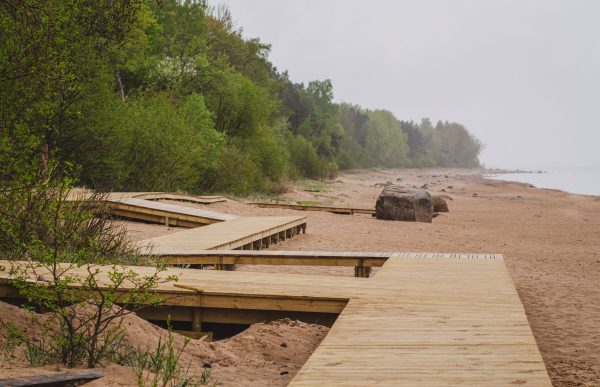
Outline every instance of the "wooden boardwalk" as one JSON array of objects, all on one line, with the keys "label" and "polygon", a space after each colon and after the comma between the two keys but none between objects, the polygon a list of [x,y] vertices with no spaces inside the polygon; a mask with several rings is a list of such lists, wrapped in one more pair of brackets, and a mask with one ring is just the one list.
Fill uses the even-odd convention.
[{"label": "wooden boardwalk", "polygon": [[362,214],[375,215],[375,209],[362,208],[340,207],[332,206],[310,205],[306,205],[286,203],[266,202],[254,202],[249,204],[255,205],[261,208],[277,208],[297,210],[306,211],[322,211],[329,212],[337,214],[345,214],[349,215],[358,214]]},{"label": "wooden boardwalk", "polygon": [[163,200],[178,201],[194,203],[199,204],[211,204],[228,201],[224,196],[199,196],[183,194],[179,193],[161,192],[144,192],[142,193],[137,193],[131,197],[140,199],[161,201]]},{"label": "wooden boardwalk", "polygon": [[507,386],[511,385],[552,386],[514,285],[501,257],[451,254],[399,254],[390,258],[374,278],[368,280],[379,284],[376,289],[371,289],[353,297],[338,318],[328,335],[293,380],[290,386],[321,386],[325,385],[348,386]]},{"label": "wooden boardwalk", "polygon": [[[227,198],[223,196],[201,196],[169,192],[111,192],[107,194],[107,200],[115,201],[127,198],[133,198],[159,201],[163,200],[180,201],[201,204],[212,204],[227,201]],[[69,192],[68,200],[81,200],[89,197],[94,192],[90,190],[81,188],[75,188]]]},{"label": "wooden boardwalk", "polygon": [[[166,309],[174,321],[205,321],[225,319],[224,310],[241,311],[235,318],[241,318],[258,310],[268,310],[273,312],[340,313],[328,334],[292,381],[291,386],[501,386],[517,385],[538,386],[551,386],[550,381],[520,300],[501,255],[398,253],[390,256],[374,278],[331,277],[327,276],[212,271],[172,268],[166,274],[180,274],[179,283],[161,284],[159,291],[171,309]],[[9,296],[11,291],[1,286],[0,295]],[[136,266],[135,271],[143,273],[152,269]],[[4,267],[10,263],[0,261]]]},{"label": "wooden boardwalk", "polygon": [[236,249],[258,249],[269,246],[277,241],[292,237],[301,232],[306,232],[306,217],[283,216],[285,217],[270,216],[266,217],[240,217],[223,222],[144,240],[138,243],[148,247],[147,254],[168,256],[185,255],[198,250],[221,249],[231,250]]},{"label": "wooden boardwalk", "polygon": [[166,203],[144,199],[132,198],[127,198],[115,199],[109,198],[109,205],[111,212],[115,215],[128,218],[160,223],[170,226],[190,227],[191,228],[236,219],[238,216],[218,212]]},{"label": "wooden boardwalk", "polygon": [[[199,204],[210,204],[225,201],[223,196],[206,196],[206,197],[164,192],[111,192],[104,198],[108,204],[111,214],[130,219],[164,224],[168,226],[175,226],[192,228],[229,220],[237,218],[237,216],[219,212],[161,202],[165,200],[189,202]],[[72,201],[83,200],[91,196],[93,192],[85,189],[75,189],[69,192],[68,199]]]}]

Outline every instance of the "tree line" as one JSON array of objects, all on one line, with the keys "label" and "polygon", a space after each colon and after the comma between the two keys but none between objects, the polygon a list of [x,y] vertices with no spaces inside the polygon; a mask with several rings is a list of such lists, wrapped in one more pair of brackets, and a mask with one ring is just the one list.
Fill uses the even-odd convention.
[{"label": "tree line", "polygon": [[228,192],[238,194],[281,190],[290,178],[330,178],[340,169],[375,167],[477,167],[482,144],[458,122],[400,121],[390,111],[369,109],[334,101],[333,86],[330,80],[295,83],[268,60],[270,46],[257,39],[244,38],[227,7],[213,7],[204,1],[178,0],[1,0],[0,5],[0,170],[2,180],[21,179],[52,160],[76,168],[81,184],[100,189],[144,191]]}]

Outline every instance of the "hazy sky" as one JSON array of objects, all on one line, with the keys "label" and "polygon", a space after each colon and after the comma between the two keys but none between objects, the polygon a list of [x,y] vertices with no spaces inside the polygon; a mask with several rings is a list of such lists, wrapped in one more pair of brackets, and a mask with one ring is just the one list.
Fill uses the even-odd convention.
[{"label": "hazy sky", "polygon": [[600,1],[456,0],[369,1],[339,0],[212,0],[211,4],[223,3],[229,6],[245,37],[256,37],[272,45],[270,60],[281,70],[288,70],[291,78],[298,82],[330,78],[333,82],[336,99],[372,108],[387,108],[403,121],[425,117],[460,122],[486,144],[481,160],[489,167],[600,166],[600,27]]}]

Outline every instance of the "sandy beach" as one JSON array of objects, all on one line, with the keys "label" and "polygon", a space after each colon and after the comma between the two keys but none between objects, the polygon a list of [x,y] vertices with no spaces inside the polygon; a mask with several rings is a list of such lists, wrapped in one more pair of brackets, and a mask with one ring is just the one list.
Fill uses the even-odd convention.
[{"label": "sandy beach", "polygon": [[[455,252],[502,253],[525,308],[530,323],[553,383],[557,386],[600,386],[600,249],[600,197],[579,195],[553,190],[533,188],[525,184],[486,180],[477,172],[465,170],[405,170],[401,171],[364,171],[340,175],[334,183],[304,182],[281,198],[287,201],[306,201],[327,204],[373,207],[383,183],[390,182],[408,187],[420,187],[426,184],[431,193],[445,192],[455,200],[449,202],[450,212],[435,218],[432,224],[381,221],[366,215],[338,215],[322,212],[303,212],[275,209],[260,209],[237,202],[213,204],[212,209],[243,215],[268,214],[305,214],[308,218],[308,234],[277,245],[276,249],[366,251]],[[247,267],[239,270],[281,271],[319,274],[352,275],[352,268],[314,268],[269,266]]]},{"label": "sandy beach", "polygon": [[[341,174],[334,182],[302,181],[277,199],[289,202],[373,208],[377,197],[387,182],[410,187],[426,187],[432,193],[445,193],[454,199],[448,202],[451,211],[434,218],[432,224],[384,221],[365,215],[338,215],[330,213],[257,208],[245,202],[264,198],[236,199],[207,206],[176,202],[180,205],[195,206],[240,215],[304,215],[308,217],[308,233],[275,245],[279,250],[307,250],[502,253],[518,292],[554,386],[600,386],[600,212],[600,197],[577,195],[554,190],[538,189],[525,184],[485,180],[477,170],[369,170]],[[286,385],[327,333],[327,328],[309,324],[284,321],[271,324],[258,324],[230,339],[214,343],[199,343],[186,350],[186,357],[211,363],[214,378],[228,385]],[[352,276],[353,268],[298,267],[294,266],[239,266],[237,270]],[[133,241],[180,230],[176,228],[132,222],[124,222]],[[106,378],[89,385],[126,385],[134,381],[132,370],[125,367],[111,366],[105,370]],[[138,319],[131,330],[138,344],[152,336],[150,323]],[[2,375],[17,375],[20,370],[3,370]]]}]

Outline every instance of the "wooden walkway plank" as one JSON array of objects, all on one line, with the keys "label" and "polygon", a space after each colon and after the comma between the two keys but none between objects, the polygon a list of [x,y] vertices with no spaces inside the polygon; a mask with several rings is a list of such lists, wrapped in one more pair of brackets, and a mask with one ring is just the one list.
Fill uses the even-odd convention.
[{"label": "wooden walkway plank", "polygon": [[238,216],[218,212],[166,203],[136,198],[123,198],[119,199],[109,199],[109,206],[112,213],[118,216],[156,222],[174,226],[189,227],[195,227],[236,219]]},{"label": "wooden walkway plank", "polygon": [[227,198],[223,196],[200,196],[177,193],[163,192],[146,192],[142,193],[138,193],[129,197],[148,200],[166,200],[187,202],[199,204],[211,204],[223,202],[227,202]]},{"label": "wooden walkway plank", "polygon": [[351,215],[356,214],[360,214],[375,215],[375,209],[363,208],[342,207],[319,205],[306,205],[287,203],[261,202],[252,202],[247,204],[255,205],[261,208],[276,208],[297,210],[306,211],[322,211],[334,213],[339,214],[347,214]]},{"label": "wooden walkway plank", "polygon": [[501,386],[519,384],[538,386],[552,386],[517,293],[500,255],[491,260],[486,256],[463,254],[440,255],[436,254],[398,254],[391,257],[373,279],[367,280],[387,284],[385,290],[364,292],[361,296],[351,299],[324,340],[292,381],[290,386],[316,386],[329,385],[352,386],[376,385],[381,386]]},{"label": "wooden walkway plank", "polygon": [[209,264],[260,265],[289,265],[312,266],[356,266],[360,265],[366,267],[380,267],[394,253],[376,252],[370,252],[366,253],[356,252],[307,251],[244,250],[188,250],[184,253],[181,252],[173,255],[163,255],[169,264],[189,264],[196,265]]},{"label": "wooden walkway plank", "polygon": [[159,255],[180,255],[199,250],[222,249],[227,249],[231,250],[241,248],[248,245],[268,239],[272,237],[278,237],[280,233],[286,234],[290,237],[306,229],[306,217],[241,217],[223,222],[144,240],[138,243],[148,247],[147,253]]},{"label": "wooden walkway plank", "polygon": [[[212,204],[227,201],[227,198],[223,196],[217,195],[202,196],[171,192],[111,192],[107,194],[107,200],[112,201],[116,201],[128,198],[133,198],[151,200],[165,200],[182,201],[200,204]],[[85,188],[73,188],[68,195],[67,200],[72,201],[83,200],[89,198],[93,193],[93,191]]]}]

